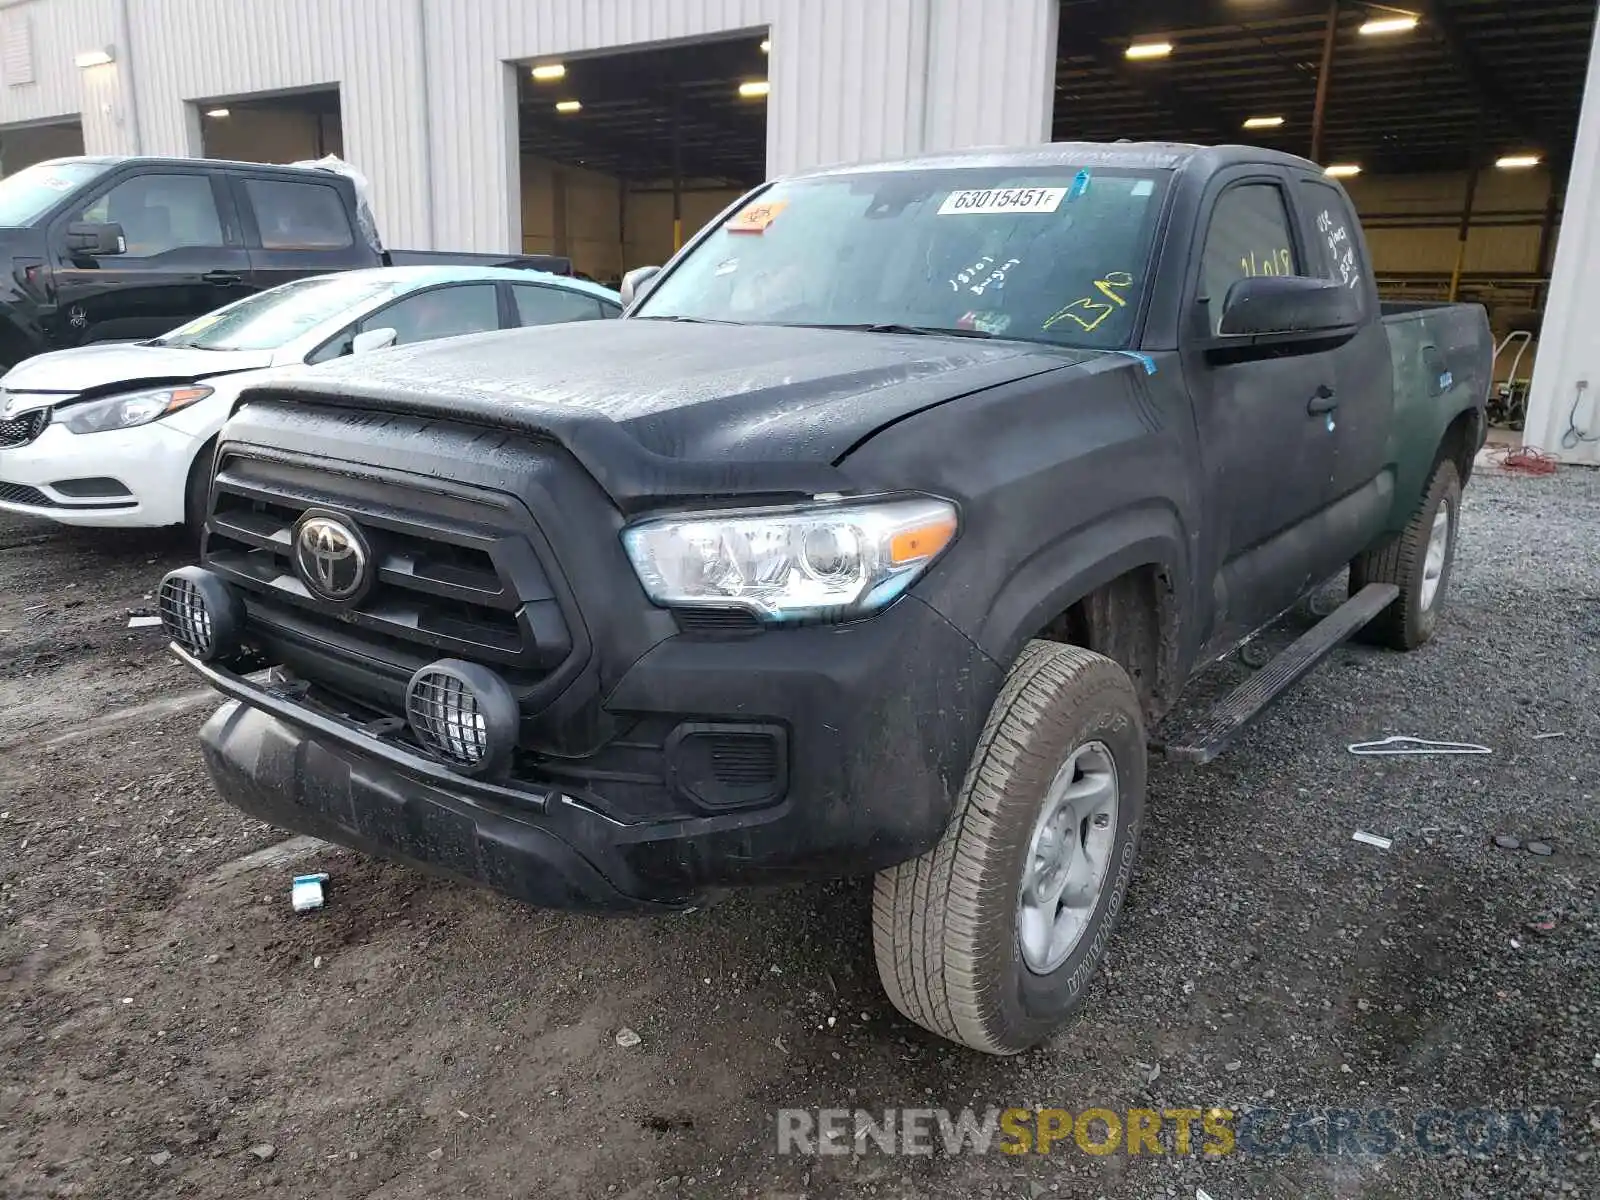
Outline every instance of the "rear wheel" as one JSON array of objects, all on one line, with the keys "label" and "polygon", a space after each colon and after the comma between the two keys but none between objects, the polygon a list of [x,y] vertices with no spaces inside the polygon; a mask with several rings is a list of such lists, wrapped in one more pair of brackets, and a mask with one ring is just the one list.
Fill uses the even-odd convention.
[{"label": "rear wheel", "polygon": [[1446,598],[1456,547],[1462,491],[1458,467],[1449,460],[1440,460],[1420,504],[1402,534],[1362,554],[1351,564],[1350,591],[1353,596],[1369,583],[1392,583],[1400,588],[1400,596],[1362,631],[1362,639],[1407,652],[1429,641],[1436,629],[1438,615]]},{"label": "rear wheel", "polygon": [[930,1031],[981,1052],[1013,1055],[1046,1038],[1081,1008],[1121,908],[1137,849],[1145,792],[1146,752],[1140,704],[1127,674],[1111,660],[1077,647],[1034,641],[1015,664],[986,725],[951,823],[937,846],[924,856],[878,874],[874,897],[874,944],[879,971],[888,996],[902,1013]]}]

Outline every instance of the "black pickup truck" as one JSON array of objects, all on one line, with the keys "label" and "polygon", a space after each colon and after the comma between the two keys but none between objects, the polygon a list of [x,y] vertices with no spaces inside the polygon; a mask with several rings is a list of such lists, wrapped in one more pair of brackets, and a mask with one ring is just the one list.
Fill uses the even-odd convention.
[{"label": "black pickup truck", "polygon": [[505,265],[571,274],[570,260],[554,256],[516,256],[385,250],[350,176],[334,170],[200,159],[77,157],[42,162],[0,180],[0,260],[11,264],[0,279],[0,371],[34,354],[100,341],[126,341],[156,336],[253,292],[307,275],[382,265]]},{"label": "black pickup truck", "polygon": [[883,985],[902,1012],[934,1032],[984,1052],[1013,1053],[1045,1037],[1079,1007],[1122,905],[1144,819],[1147,735],[1192,675],[1348,567],[1351,599],[1165,752],[1198,762],[1334,645],[1355,632],[1402,650],[1427,642],[1448,588],[1461,495],[1483,437],[1491,348],[1485,313],[1468,305],[1383,311],[1349,198],[1311,162],[1244,147],[1061,144],[820,171],[769,183],[728,210],[654,278],[628,280],[636,298],[625,320],[483,335],[267,381],[248,391],[220,437],[203,561],[163,579],[158,602],[176,653],[229,698],[200,735],[223,798],[272,822],[486,885],[538,905],[641,911],[685,909],[728,887],[877,871],[872,927]]}]

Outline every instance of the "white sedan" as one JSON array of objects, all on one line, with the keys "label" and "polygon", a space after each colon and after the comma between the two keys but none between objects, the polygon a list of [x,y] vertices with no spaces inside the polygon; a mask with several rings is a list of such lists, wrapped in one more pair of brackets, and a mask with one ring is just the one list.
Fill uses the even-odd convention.
[{"label": "white sedan", "polygon": [[213,443],[240,389],[261,371],[296,364],[313,364],[396,345],[503,328],[619,316],[618,294],[586,281],[524,270],[470,267],[399,267],[370,269],[302,279],[248,297],[148,342],[92,345],[40,355],[18,364],[0,379],[0,509],[85,527],[155,527],[203,521]]}]

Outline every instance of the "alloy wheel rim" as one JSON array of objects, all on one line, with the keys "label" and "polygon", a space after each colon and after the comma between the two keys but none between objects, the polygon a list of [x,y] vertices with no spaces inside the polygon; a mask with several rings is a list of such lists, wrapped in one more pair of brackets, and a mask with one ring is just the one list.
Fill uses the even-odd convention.
[{"label": "alloy wheel rim", "polygon": [[1088,930],[1110,874],[1111,857],[1116,838],[1120,790],[1115,761],[1106,744],[1096,741],[1077,748],[1061,766],[1046,793],[1033,829],[1023,867],[1017,914],[1017,938],[1024,963],[1034,974],[1050,974],[1072,955]]},{"label": "alloy wheel rim", "polygon": [[1420,609],[1424,612],[1431,610],[1439,592],[1448,558],[1451,528],[1451,507],[1448,500],[1442,503],[1434,519],[1426,549],[1420,599]]}]

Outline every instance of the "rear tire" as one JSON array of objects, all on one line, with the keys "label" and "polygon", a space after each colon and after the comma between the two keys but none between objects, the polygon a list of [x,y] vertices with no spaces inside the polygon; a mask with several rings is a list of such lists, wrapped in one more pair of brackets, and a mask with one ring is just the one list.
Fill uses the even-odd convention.
[{"label": "rear tire", "polygon": [[1081,1008],[1117,921],[1137,850],[1145,794],[1146,746],[1140,702],[1126,673],[1112,660],[1077,647],[1036,641],[1027,646],[1010,673],[987,721],[950,824],[938,844],[924,856],[878,873],[874,895],[874,946],[879,973],[889,998],[906,1017],[941,1036],[983,1053],[1015,1054],[1047,1038]]},{"label": "rear tire", "polygon": [[1431,639],[1437,626],[1437,616],[1446,599],[1456,547],[1462,490],[1458,467],[1448,459],[1439,461],[1421,502],[1402,534],[1361,554],[1351,565],[1349,594],[1354,595],[1369,583],[1393,583],[1400,588],[1400,596],[1357,635],[1363,640],[1405,652],[1416,649]]}]

